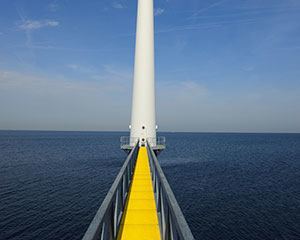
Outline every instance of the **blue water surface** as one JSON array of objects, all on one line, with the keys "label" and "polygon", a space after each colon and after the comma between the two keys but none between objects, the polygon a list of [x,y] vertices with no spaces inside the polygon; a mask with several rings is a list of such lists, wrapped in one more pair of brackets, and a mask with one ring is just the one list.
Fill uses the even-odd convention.
[{"label": "blue water surface", "polygon": [[[165,133],[168,145],[166,150],[159,156],[159,160],[196,239],[300,239],[300,134],[235,134],[213,133]],[[56,132],[0,131],[0,239],[81,239],[85,231],[105,196],[127,155],[119,149],[119,137],[125,134],[120,132]]]}]

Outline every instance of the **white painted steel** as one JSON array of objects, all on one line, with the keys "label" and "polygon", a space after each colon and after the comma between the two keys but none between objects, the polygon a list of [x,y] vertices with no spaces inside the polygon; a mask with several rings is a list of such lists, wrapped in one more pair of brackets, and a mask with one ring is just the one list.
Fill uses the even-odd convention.
[{"label": "white painted steel", "polygon": [[[155,101],[155,88],[154,57],[154,23],[153,4],[153,0],[138,0],[138,11],[137,18],[136,39],[135,60],[134,73],[133,88],[132,105],[131,122],[130,135],[131,139],[140,139],[140,144],[146,144],[146,139],[153,139],[148,143],[152,146],[156,146],[156,142]],[[135,141],[132,141],[130,145],[134,147]]]}]

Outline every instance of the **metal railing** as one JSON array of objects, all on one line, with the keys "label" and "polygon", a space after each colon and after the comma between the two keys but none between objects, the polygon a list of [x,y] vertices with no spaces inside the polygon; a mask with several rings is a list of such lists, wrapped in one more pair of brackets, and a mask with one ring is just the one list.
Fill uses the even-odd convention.
[{"label": "metal railing", "polygon": [[82,240],[112,240],[117,238],[117,236],[122,217],[126,202],[129,189],[132,179],[132,177],[136,161],[139,147],[138,148],[138,141],[135,146],[131,151],[121,169],[108,193],[87,230]]},{"label": "metal railing", "polygon": [[151,147],[147,147],[151,170],[153,184],[157,209],[162,240],[195,240],[190,229],[179,206],[168,182],[162,170],[154,152]]},{"label": "metal railing", "polygon": [[[140,139],[138,138],[133,138],[129,136],[121,136],[120,141],[120,148],[123,149],[128,149],[133,148],[130,146],[135,145],[135,143]],[[163,136],[159,136],[155,138],[147,138],[147,142],[152,146],[155,146],[155,148],[165,149],[166,145],[166,138]]]},{"label": "metal railing", "polygon": [[[130,186],[137,158],[139,147],[139,142],[137,142],[135,146],[131,151],[121,169],[108,193],[87,230],[82,240],[113,240],[117,239],[118,234],[125,207]],[[147,143],[147,149],[150,165],[156,204],[159,220],[159,224],[162,240],[195,240],[188,225],[183,215],[172,191],[158,161],[153,149]]]},{"label": "metal railing", "polygon": [[147,142],[152,146],[155,145],[157,147],[163,148],[163,150],[166,146],[166,138],[163,136],[158,136],[155,138],[147,138]]},{"label": "metal railing", "polygon": [[120,139],[120,148],[123,149],[129,149],[133,148],[131,146],[136,144],[138,142],[139,138],[133,138],[129,136],[121,136]]}]

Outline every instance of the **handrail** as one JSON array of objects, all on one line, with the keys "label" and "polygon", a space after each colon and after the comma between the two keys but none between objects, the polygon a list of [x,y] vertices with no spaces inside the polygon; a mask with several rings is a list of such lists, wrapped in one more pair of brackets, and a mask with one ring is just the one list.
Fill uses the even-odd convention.
[{"label": "handrail", "polygon": [[126,203],[128,192],[132,178],[138,151],[138,142],[135,146],[131,151],[123,165],[121,169],[109,191],[91,223],[82,239],[83,240],[111,240],[117,238],[118,231],[122,217],[124,208]]},{"label": "handrail", "polygon": [[147,142],[152,146],[160,146],[164,148],[166,147],[166,137],[162,136],[158,136],[154,138],[147,138]]},{"label": "handrail", "polygon": [[120,148],[123,149],[129,149],[133,148],[131,146],[135,145],[138,141],[140,139],[135,137],[135,138],[128,136],[121,136],[120,139]]},{"label": "handrail", "polygon": [[154,189],[155,195],[156,204],[159,217],[159,221],[161,233],[162,240],[195,240],[190,229],[179,206],[168,182],[162,170],[155,154],[152,148],[147,143],[148,154],[150,162],[151,171]]},{"label": "handrail", "polygon": [[[154,138],[147,138],[146,141],[152,146],[154,151],[161,151],[165,149],[166,147],[166,138],[163,136],[158,136]],[[120,148],[123,150],[129,151],[134,147],[132,147],[139,139],[138,137],[122,136],[120,138]]]}]

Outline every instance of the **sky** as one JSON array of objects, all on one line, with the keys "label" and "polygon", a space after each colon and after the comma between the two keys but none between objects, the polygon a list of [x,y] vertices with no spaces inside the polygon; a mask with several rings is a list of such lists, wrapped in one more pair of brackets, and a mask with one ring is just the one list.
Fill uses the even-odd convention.
[{"label": "sky", "polygon": [[[226,132],[300,132],[300,0],[155,0],[155,37],[157,122],[160,131]],[[127,131],[130,121],[137,0],[0,0],[0,130],[36,130]]]}]

